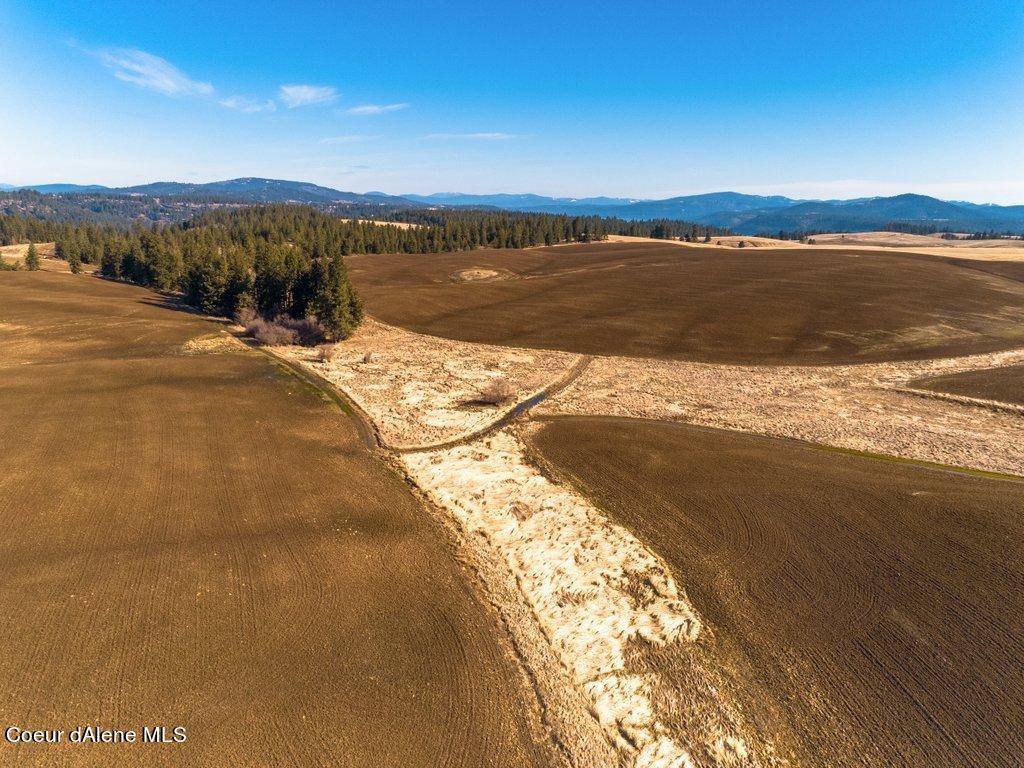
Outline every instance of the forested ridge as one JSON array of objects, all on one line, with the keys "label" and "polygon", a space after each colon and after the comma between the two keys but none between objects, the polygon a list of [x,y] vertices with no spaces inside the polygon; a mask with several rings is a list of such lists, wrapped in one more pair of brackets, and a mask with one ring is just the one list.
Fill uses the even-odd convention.
[{"label": "forested ridge", "polygon": [[661,237],[704,238],[724,231],[679,221],[635,222],[604,218],[477,210],[426,210],[394,212],[392,218],[412,226],[339,218],[305,205],[277,204],[209,211],[175,224],[118,226],[111,224],[71,223],[16,216],[0,216],[0,243],[55,240],[57,255],[78,272],[82,263],[98,265],[101,275],[182,294],[187,302],[206,312],[233,315],[248,307],[263,317],[315,318],[331,336],[345,337],[360,320],[362,311],[345,269],[343,257],[348,254],[377,253],[432,253],[485,247],[512,248],[601,240],[611,233]]}]

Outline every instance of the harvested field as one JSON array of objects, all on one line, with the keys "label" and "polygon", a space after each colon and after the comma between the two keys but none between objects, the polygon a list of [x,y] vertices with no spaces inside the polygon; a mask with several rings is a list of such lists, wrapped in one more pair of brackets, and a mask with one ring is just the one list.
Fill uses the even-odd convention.
[{"label": "harvested field", "polygon": [[0,744],[0,765],[169,765],[534,766],[558,764],[541,726],[537,702],[494,612],[478,600],[445,535],[395,474],[362,446],[352,421],[262,354],[228,344],[192,343],[220,330],[217,323],[172,309],[150,291],[82,276],[21,272],[0,274],[0,522],[0,602],[0,707],[4,724],[35,728],[185,726],[185,744],[56,746]]},{"label": "harvested field", "polygon": [[[1019,346],[1024,340],[1024,283],[929,256],[875,251],[856,252],[822,249],[715,249],[651,243],[604,243],[521,250],[486,250],[434,255],[368,255],[349,259],[350,272],[372,315],[386,322],[427,334],[469,341],[580,352],[728,363],[809,364],[903,360],[977,353]],[[504,279],[453,281],[450,276],[467,270],[500,272]]]},{"label": "harvested field", "polygon": [[[787,757],[808,765],[1011,766],[1024,760],[1024,684],[1019,671],[1024,652],[1024,483],[991,479],[842,454],[787,441],[655,422],[588,417],[548,420],[531,440],[544,459],[666,560],[715,638],[715,654],[730,669],[728,688],[743,702],[745,715]],[[688,666],[667,646],[659,668],[669,681],[688,675]]]},{"label": "harvested field", "polygon": [[911,382],[910,386],[918,388],[958,395],[1013,404],[1024,405],[1024,365],[1016,365],[969,371],[919,380]]}]

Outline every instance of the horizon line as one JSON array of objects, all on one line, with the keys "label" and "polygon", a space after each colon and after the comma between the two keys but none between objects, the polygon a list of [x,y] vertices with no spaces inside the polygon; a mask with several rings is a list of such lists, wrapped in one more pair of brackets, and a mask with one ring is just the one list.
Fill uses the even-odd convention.
[{"label": "horizon line", "polygon": [[[849,197],[836,196],[812,196],[802,195],[791,197],[782,191],[766,192],[764,185],[754,185],[759,191],[742,191],[747,185],[730,188],[713,189],[705,192],[688,192],[669,194],[663,197],[651,197],[602,193],[581,195],[555,194],[532,191],[509,192],[505,191],[472,192],[452,191],[438,191],[423,193],[411,191],[396,193],[373,189],[362,191],[334,187],[324,183],[306,180],[247,175],[213,179],[209,181],[181,181],[166,179],[129,184],[115,185],[92,182],[53,181],[24,184],[0,183],[4,191],[16,191],[35,187],[63,185],[85,187],[100,187],[104,189],[113,190],[161,184],[205,185],[250,179],[314,185],[340,192],[363,195],[381,195],[395,198],[443,196],[491,197],[496,196],[530,196],[545,197],[557,201],[575,201],[599,198],[632,201],[621,205],[634,203],[657,202],[685,197],[695,197],[719,194],[738,194],[764,198],[780,197],[795,202],[811,202],[850,201],[892,198],[907,195],[926,197],[954,204],[964,202],[976,205],[989,205],[1001,207],[1012,207],[1024,205],[1020,202],[981,202],[964,197],[948,197],[913,190],[913,184],[901,192],[870,194],[855,194]],[[782,182],[779,187],[804,186],[803,183]],[[814,182],[808,182],[806,186],[813,186]],[[1024,200],[1023,191],[1019,199]]]}]

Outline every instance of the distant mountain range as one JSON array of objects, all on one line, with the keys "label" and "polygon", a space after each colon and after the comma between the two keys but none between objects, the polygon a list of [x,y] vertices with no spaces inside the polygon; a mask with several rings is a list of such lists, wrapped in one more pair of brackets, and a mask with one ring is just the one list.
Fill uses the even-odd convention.
[{"label": "distant mountain range", "polygon": [[850,200],[796,200],[781,196],[760,196],[729,192],[722,192],[653,200],[638,200],[619,198],[556,198],[533,195],[473,195],[443,193],[425,196],[403,195],[406,199],[438,205],[470,205],[495,207],[510,210],[579,215],[597,215],[639,220],[676,219],[729,228],[739,234],[775,233],[779,231],[857,231],[879,229],[895,223],[972,231],[988,230],[1024,232],[1024,206],[1004,206],[944,201],[928,196],[912,194]]},{"label": "distant mountain range", "polygon": [[429,205],[455,206],[492,207],[509,210],[535,211],[546,206],[557,207],[590,206],[615,206],[632,204],[640,201],[635,199],[604,197],[576,198],[555,198],[532,194],[507,194],[477,195],[458,193],[434,193],[429,195],[407,194],[400,195],[406,199]]},{"label": "distant mountain range", "polygon": [[650,219],[665,218],[697,221],[699,217],[713,216],[722,212],[736,213],[759,209],[767,209],[790,205],[798,201],[778,196],[766,197],[729,192],[722,192],[657,200],[647,200],[605,197],[579,198],[556,198],[530,194],[471,195],[456,193],[437,193],[425,196],[406,194],[401,197],[428,204],[452,206],[485,206],[511,210],[569,214],[614,216],[627,219]]},{"label": "distant mountain range", "polygon": [[[413,204],[398,197],[375,193],[363,194],[341,191],[316,185],[311,183],[261,178],[241,178],[229,180],[205,183],[159,182],[142,185],[123,187],[108,187],[100,185],[53,184],[29,185],[21,188],[48,194],[79,194],[136,195],[150,197],[212,197],[259,203],[295,202],[304,203],[361,203],[378,202],[382,204],[394,205],[398,202],[408,206]],[[10,185],[0,185],[0,189],[12,190],[17,188]]]},{"label": "distant mountain range", "polygon": [[[723,192],[650,200],[607,197],[563,198],[529,194],[502,194],[482,195],[451,193],[389,195],[377,192],[363,193],[347,192],[303,182],[258,178],[243,178],[207,183],[159,182],[137,186],[113,188],[97,185],[47,184],[22,187],[46,194],[85,194],[171,198],[213,198],[255,203],[296,202],[316,205],[357,204],[396,208],[460,206],[530,212],[609,216],[632,220],[675,219],[729,228],[739,234],[809,231],[849,232],[883,228],[895,224],[933,226],[939,229],[971,231],[991,230],[1024,233],[1024,205],[1007,206],[945,201],[918,194],[848,200],[797,200],[781,196],[763,196]],[[0,190],[14,190],[13,186],[0,183]]]}]

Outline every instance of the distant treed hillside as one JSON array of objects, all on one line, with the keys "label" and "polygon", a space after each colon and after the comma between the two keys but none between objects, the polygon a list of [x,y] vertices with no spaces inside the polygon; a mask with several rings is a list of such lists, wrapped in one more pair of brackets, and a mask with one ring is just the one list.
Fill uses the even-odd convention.
[{"label": "distant treed hillside", "polygon": [[[375,193],[364,194],[337,190],[306,182],[261,178],[248,177],[207,183],[158,182],[126,187],[108,187],[100,185],[82,185],[58,183],[25,186],[24,190],[52,194],[96,194],[113,197],[126,196],[139,196],[153,198],[180,197],[213,199],[252,203],[265,203],[286,202],[315,204],[326,203],[349,203],[398,207],[412,207],[419,204],[398,197]],[[0,185],[0,190],[14,190],[12,185]]]},{"label": "distant treed hillside", "polygon": [[21,190],[0,193],[0,215],[25,217],[54,222],[64,222],[108,224],[126,227],[135,222],[149,223],[182,221],[204,211],[221,207],[241,204],[202,198],[198,198],[163,201],[150,198],[112,196],[105,193],[71,194],[43,194],[32,191]]},{"label": "distant treed hillside", "polygon": [[143,195],[154,197],[183,197],[210,196],[259,203],[274,203],[285,202],[314,204],[333,203],[387,206],[394,208],[407,208],[419,205],[398,197],[372,193],[366,194],[341,191],[304,182],[258,178],[241,178],[221,182],[201,183],[160,182],[144,185],[105,190],[111,194]]},{"label": "distant treed hillside", "polygon": [[[41,193],[29,190],[0,191],[0,215],[19,216],[49,221],[106,224],[126,228],[137,223],[178,223],[210,211],[248,207],[258,203],[254,200],[206,195],[168,195],[160,197],[114,194],[107,192]],[[316,206],[324,211],[341,216],[356,218],[381,218],[392,212],[408,208],[377,202],[324,201]]]}]

